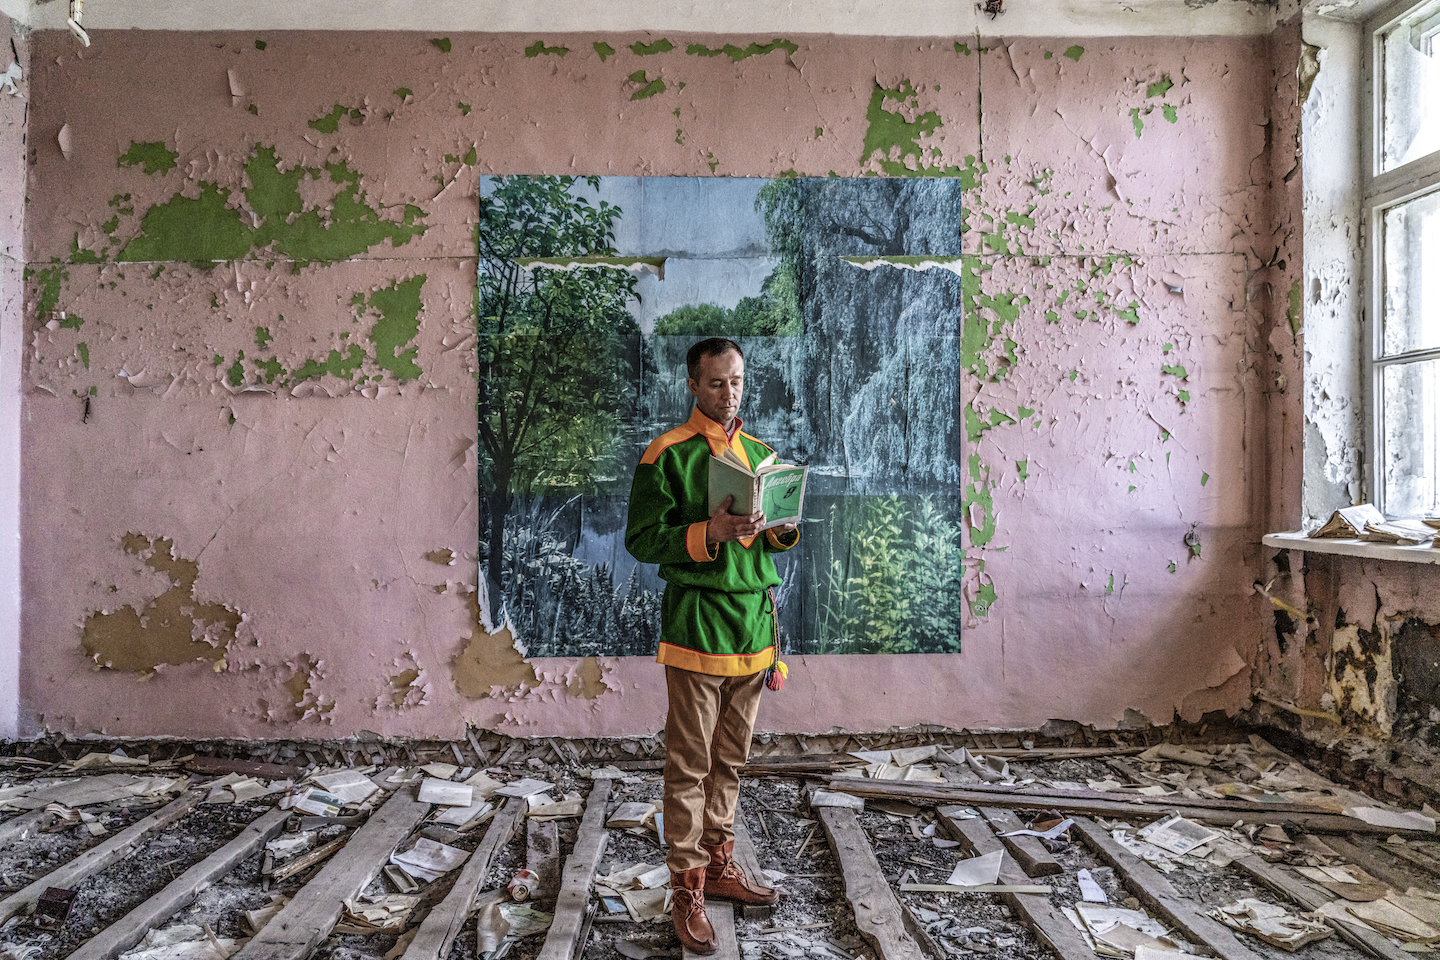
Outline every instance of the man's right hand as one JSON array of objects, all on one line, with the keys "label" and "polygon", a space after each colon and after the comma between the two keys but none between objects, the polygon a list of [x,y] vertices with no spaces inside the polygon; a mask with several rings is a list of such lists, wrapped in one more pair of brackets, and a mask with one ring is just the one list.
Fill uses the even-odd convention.
[{"label": "man's right hand", "polygon": [[746,516],[730,514],[729,509],[735,499],[729,495],[720,505],[706,525],[706,544],[715,544],[751,538],[759,533],[764,523],[764,514],[759,512]]}]

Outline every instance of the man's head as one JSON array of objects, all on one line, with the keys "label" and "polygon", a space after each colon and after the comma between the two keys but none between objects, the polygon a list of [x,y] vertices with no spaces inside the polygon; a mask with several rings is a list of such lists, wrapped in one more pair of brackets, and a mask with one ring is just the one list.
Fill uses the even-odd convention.
[{"label": "man's head", "polygon": [[688,388],[696,400],[696,405],[702,413],[728,429],[738,411],[744,383],[744,362],[742,350],[733,340],[722,338],[711,338],[694,344],[687,353]]}]

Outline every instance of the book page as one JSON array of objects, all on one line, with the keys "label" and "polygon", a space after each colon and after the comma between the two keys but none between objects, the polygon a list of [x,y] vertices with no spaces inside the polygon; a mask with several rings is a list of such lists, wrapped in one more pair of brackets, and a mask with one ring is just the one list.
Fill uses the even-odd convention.
[{"label": "book page", "polygon": [[742,516],[755,513],[754,479],[746,468],[738,466],[724,459],[711,456],[708,485],[708,512],[713,517],[727,496],[734,496],[734,501],[727,512]]},{"label": "book page", "polygon": [[795,466],[780,470],[768,472],[761,478],[761,509],[765,516],[765,529],[787,523],[799,522],[801,517],[807,468]]}]

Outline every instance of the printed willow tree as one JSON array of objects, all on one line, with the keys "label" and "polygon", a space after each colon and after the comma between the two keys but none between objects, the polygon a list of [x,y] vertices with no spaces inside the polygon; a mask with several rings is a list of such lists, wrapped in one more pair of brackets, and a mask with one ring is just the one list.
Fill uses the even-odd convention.
[{"label": "printed willow tree", "polygon": [[614,237],[622,209],[605,201],[593,202],[576,192],[577,185],[599,188],[599,177],[512,176],[494,178],[479,200],[477,321],[479,330],[478,427],[482,450],[480,469],[488,523],[485,564],[491,618],[498,620],[503,604],[524,605],[525,577],[546,574],[516,546],[533,531],[511,528],[538,514],[537,496],[589,494],[620,473],[626,422],[632,415],[639,375],[638,327],[626,304],[636,296],[636,277],[626,270],[591,264],[568,270],[536,265],[534,260],[615,256]]}]

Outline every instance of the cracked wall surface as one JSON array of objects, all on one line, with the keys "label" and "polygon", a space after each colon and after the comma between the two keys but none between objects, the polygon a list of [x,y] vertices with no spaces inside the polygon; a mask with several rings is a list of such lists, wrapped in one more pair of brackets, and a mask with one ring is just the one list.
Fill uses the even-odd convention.
[{"label": "cracked wall surface", "polygon": [[925,722],[962,727],[1037,727],[1053,717],[1107,726],[1238,709],[1246,703],[1269,614],[1251,587],[1262,567],[1259,536],[1298,502],[1299,344],[1287,312],[1300,268],[1296,164],[1298,27],[1271,37],[1050,39],[342,33],[112,33],[84,52],[57,30],[34,33],[24,347],[24,588],[21,727],[118,734],[242,735],[453,734],[467,721],[525,736],[653,732],[663,724],[664,679],[649,657],[529,658],[484,614],[477,574],[476,203],[480,174],[787,177],[932,176],[962,183],[965,232],[947,275],[963,317],[960,461],[968,612],[961,655],[796,657],[785,692],[765,699],[760,724],[770,730],[878,729]]}]

